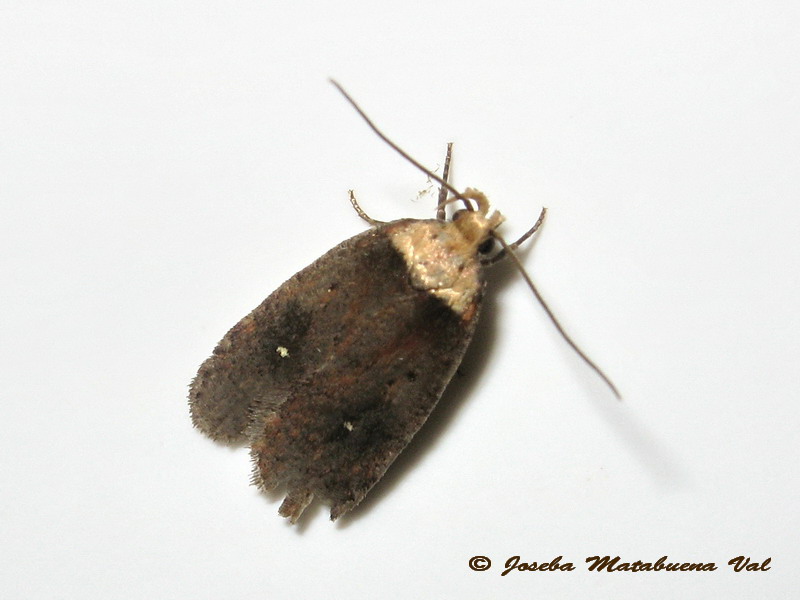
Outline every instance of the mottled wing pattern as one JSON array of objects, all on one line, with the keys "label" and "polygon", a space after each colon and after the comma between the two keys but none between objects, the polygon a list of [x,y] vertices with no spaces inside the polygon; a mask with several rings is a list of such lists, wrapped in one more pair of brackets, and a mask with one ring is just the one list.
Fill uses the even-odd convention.
[{"label": "mottled wing pattern", "polygon": [[255,468],[255,480],[265,489],[284,485],[289,491],[280,513],[295,521],[314,495],[330,503],[334,519],[359,503],[425,421],[460,362],[477,322],[480,294],[476,297],[473,308],[460,317],[434,296],[411,287],[405,263],[385,234],[396,222],[368,231],[343,243],[286,282],[224,337],[212,355],[202,366],[189,394],[194,424],[212,438],[227,441],[250,439]]}]

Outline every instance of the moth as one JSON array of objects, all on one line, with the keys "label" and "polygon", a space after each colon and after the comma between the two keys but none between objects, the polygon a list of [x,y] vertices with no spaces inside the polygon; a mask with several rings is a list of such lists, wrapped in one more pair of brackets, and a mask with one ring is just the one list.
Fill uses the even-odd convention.
[{"label": "moth", "polygon": [[[403,219],[386,223],[373,220],[360,209],[351,191],[353,208],[373,227],[340,244],[288,280],[226,334],[191,382],[189,400],[193,425],[215,441],[249,443],[253,462],[253,483],[267,491],[282,486],[288,491],[278,511],[294,524],[314,497],[329,504],[333,521],[359,504],[423,425],[459,365],[476,329],[485,288],[484,269],[507,256],[518,262],[512,251],[537,230],[545,215],[544,209],[533,228],[511,245],[496,233],[504,217],[491,209],[485,195],[472,188],[459,192],[447,182],[450,160],[450,146],[441,177],[429,171],[389,140],[340,86],[333,82],[369,125],[384,141],[442,186],[435,219]],[[568,338],[545,304],[551,318],[570,344],[617,392],[605,375]],[[445,205],[457,201],[464,205],[447,220]],[[540,302],[542,298],[523,269],[524,277]],[[495,240],[503,247],[491,256]]]}]

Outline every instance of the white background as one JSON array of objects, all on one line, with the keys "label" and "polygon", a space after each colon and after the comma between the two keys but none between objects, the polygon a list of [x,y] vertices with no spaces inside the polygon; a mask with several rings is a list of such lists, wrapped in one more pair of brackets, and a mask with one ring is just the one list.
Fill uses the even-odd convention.
[{"label": "white background", "polygon": [[[784,598],[798,589],[798,420],[800,156],[800,8],[793,2],[248,2],[16,2],[0,2],[0,295],[0,419],[0,588],[3,598],[654,598]],[[569,331],[618,383],[626,400],[619,404],[561,340],[509,263],[493,271],[483,321],[462,369],[427,426],[358,511],[332,525],[318,504],[293,528],[277,515],[278,501],[250,488],[248,449],[218,446],[191,428],[185,398],[189,381],[222,334],[281,282],[335,244],[365,228],[347,204],[346,189],[355,187],[366,210],[379,219],[432,215],[432,199],[415,199],[426,179],[379,142],[327,81],[336,76],[385,130],[424,164],[441,166],[445,142],[455,141],[454,184],[482,188],[508,219],[503,231],[512,239],[531,224],[543,204],[551,210],[540,238],[520,255]],[[716,562],[714,573],[589,573],[583,559],[598,554],[645,561]],[[499,575],[513,554],[529,562],[563,555],[576,571]],[[767,572],[734,574],[725,563],[737,555],[773,560]],[[490,571],[473,573],[466,563],[475,554],[493,559]]]}]

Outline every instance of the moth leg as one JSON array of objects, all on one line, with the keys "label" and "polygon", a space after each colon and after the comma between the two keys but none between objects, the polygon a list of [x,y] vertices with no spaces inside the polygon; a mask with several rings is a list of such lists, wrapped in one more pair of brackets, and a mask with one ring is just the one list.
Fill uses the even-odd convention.
[{"label": "moth leg", "polygon": [[355,195],[353,190],[349,190],[349,196],[351,204],[358,215],[361,218],[372,226],[376,227],[384,224],[387,222],[374,219],[368,215],[366,213],[360,206],[356,199]]},{"label": "moth leg", "polygon": [[312,492],[302,489],[298,490],[296,489],[290,491],[285,498],[279,509],[279,514],[284,517],[288,518],[292,524],[295,524],[305,509],[313,499],[314,496]]},{"label": "moth leg", "polygon": [[[534,234],[536,233],[543,223],[547,212],[547,208],[543,207],[537,220],[531,228],[517,240],[508,246],[512,251],[516,249]],[[504,248],[491,258],[481,260],[481,264],[486,265],[491,265],[495,264],[506,257],[506,250]]]},{"label": "moth leg", "polygon": [[[440,221],[444,221],[446,217],[445,211],[445,207],[447,203],[448,190],[443,184],[440,188],[437,206],[436,219]],[[442,178],[445,182],[448,182],[452,150],[453,143],[449,142],[447,145],[446,156],[444,163]]]}]

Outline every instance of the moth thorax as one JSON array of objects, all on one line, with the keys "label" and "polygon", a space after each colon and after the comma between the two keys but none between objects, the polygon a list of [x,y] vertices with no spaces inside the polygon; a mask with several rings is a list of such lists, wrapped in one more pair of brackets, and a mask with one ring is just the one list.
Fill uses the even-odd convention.
[{"label": "moth thorax", "polygon": [[[471,314],[472,306],[482,287],[481,279],[479,274],[481,266],[474,242],[468,242],[456,225],[460,220],[454,221],[420,220],[402,221],[390,224],[385,229],[394,247],[406,264],[410,284],[414,289],[427,292],[439,298],[458,315]],[[483,227],[487,236],[489,230],[485,223]],[[476,233],[474,239],[482,237]]]}]

